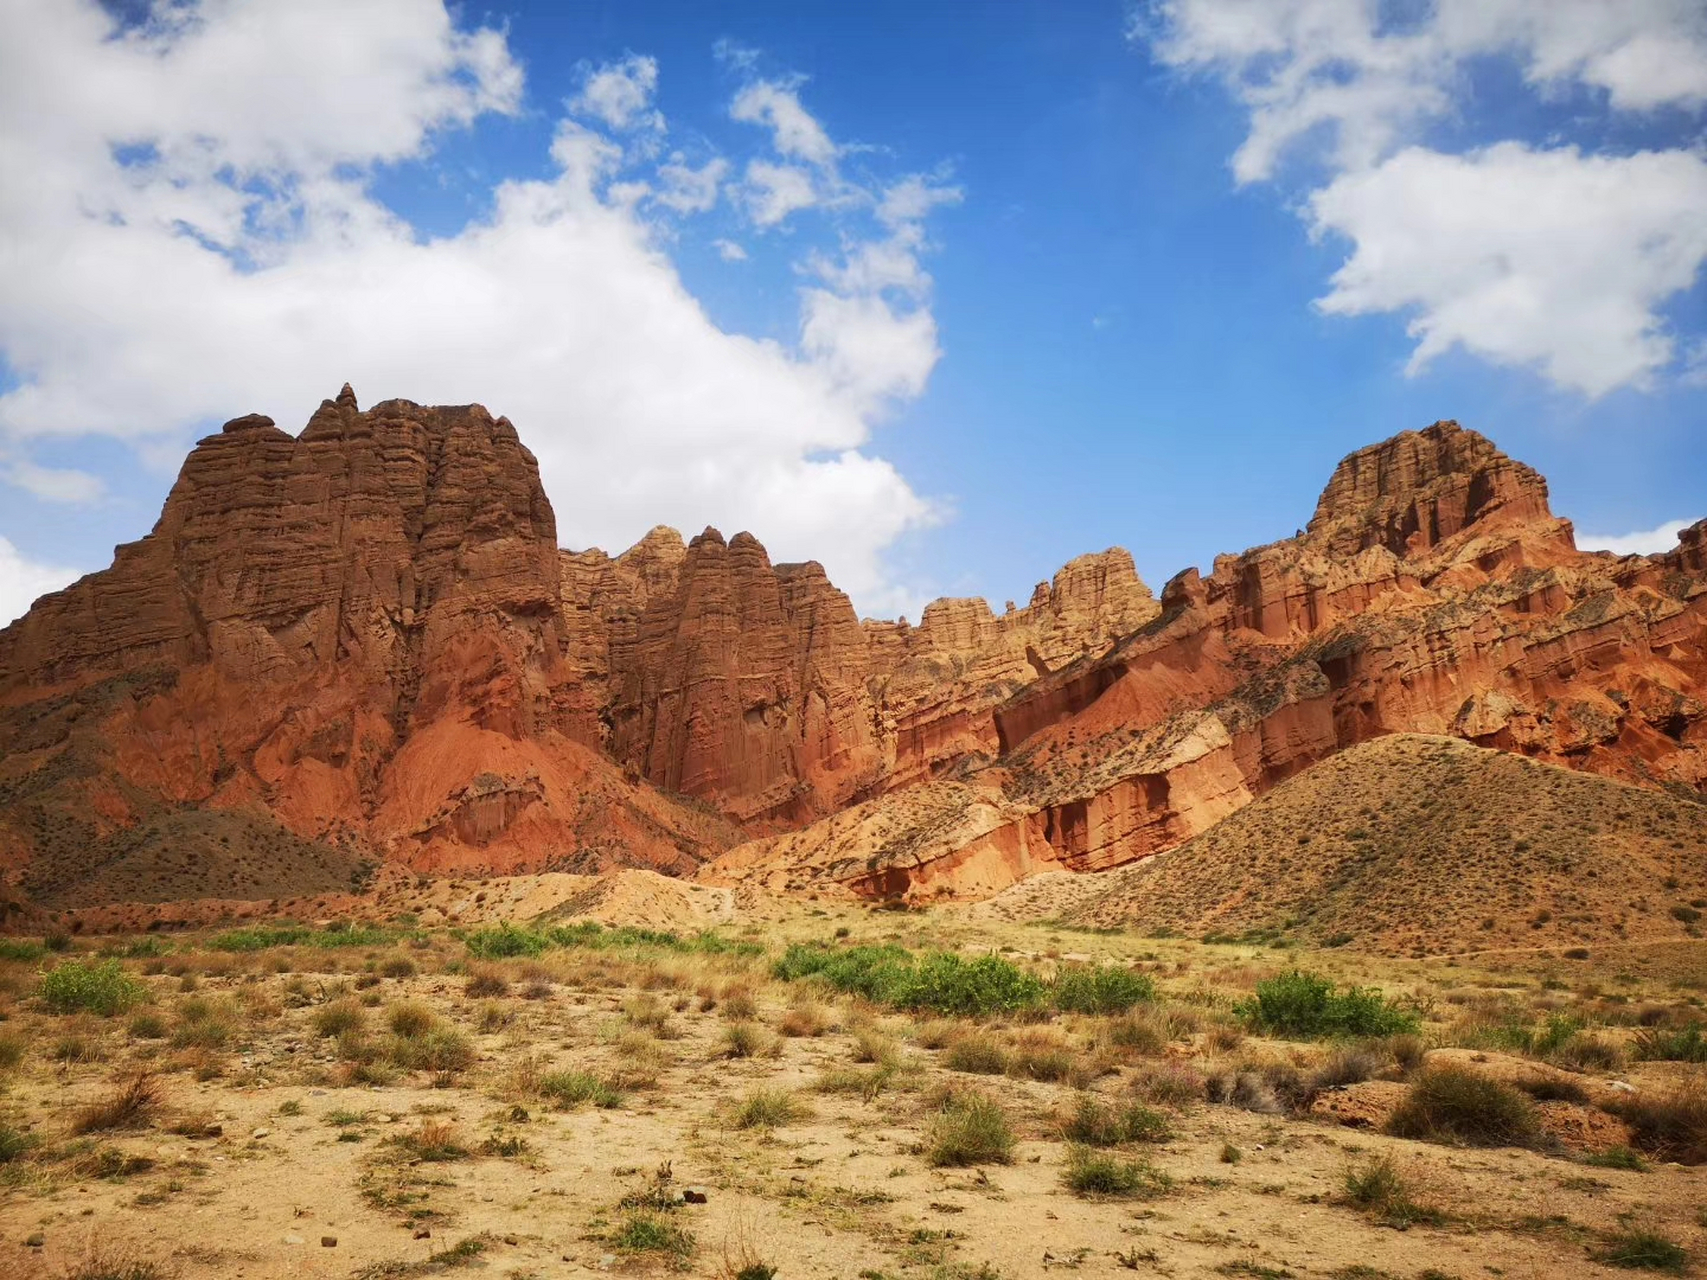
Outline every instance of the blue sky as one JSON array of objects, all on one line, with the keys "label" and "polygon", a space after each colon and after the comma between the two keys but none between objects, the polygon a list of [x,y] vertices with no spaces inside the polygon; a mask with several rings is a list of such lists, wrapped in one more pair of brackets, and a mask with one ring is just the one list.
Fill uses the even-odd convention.
[{"label": "blue sky", "polygon": [[43,179],[0,202],[0,613],[6,613],[149,529],[187,445],[229,415],[266,411],[292,431],[348,378],[362,399],[480,400],[512,418],[539,455],[566,545],[625,546],[654,523],[753,529],[780,558],[821,558],[866,613],[910,612],[938,593],[1020,599],[1073,554],[1123,544],[1154,589],[1180,568],[1294,532],[1341,454],[1396,432],[1453,416],[1540,469],[1580,534],[1631,535],[1707,515],[1707,124],[1707,15],[1693,0],[1441,0],[1435,5],[1323,0],[1183,0],[1170,4],[524,4],[446,11],[433,0],[200,6],[110,13],[43,1],[9,8],[0,37],[0,163]]}]

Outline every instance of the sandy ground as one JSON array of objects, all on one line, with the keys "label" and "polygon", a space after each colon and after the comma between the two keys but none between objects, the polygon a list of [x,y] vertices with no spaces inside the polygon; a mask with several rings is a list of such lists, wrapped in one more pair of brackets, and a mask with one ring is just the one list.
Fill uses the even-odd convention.
[{"label": "sandy ground", "polygon": [[[1634,1226],[1657,1230],[1707,1260],[1707,1170],[1650,1162],[1645,1172],[1587,1166],[1567,1151],[1459,1149],[1388,1137],[1331,1115],[1274,1116],[1198,1101],[1167,1108],[1174,1137],[1116,1153],[1154,1163],[1171,1185],[1148,1198],[1084,1198],[1066,1187],[1059,1119],[1080,1093],[1073,1082],[972,1075],[944,1067],[940,1026],[831,995],[816,996],[821,1035],[778,1035],[803,991],[768,979],[765,958],[566,950],[494,966],[471,964],[460,941],[438,932],[418,947],[273,951],[235,957],[192,949],[137,963],[169,1038],[141,1038],[126,1018],[51,1015],[29,993],[28,966],[12,965],[7,1030],[25,1043],[23,1061],[4,1078],[0,1120],[37,1144],[0,1168],[0,1258],[18,1276],[373,1277],[478,1270],[522,1278],[607,1272],[735,1277],[749,1262],[775,1266],[777,1276],[954,1280],[1055,1275],[1374,1277],[1628,1275],[1590,1260],[1609,1234]],[[861,942],[892,936],[1143,962],[1171,998],[1215,1011],[1202,992],[1219,983],[1232,993],[1275,964],[1254,952],[1079,934],[951,916],[922,920],[783,904],[745,927],[774,953],[789,936],[827,937],[838,923]],[[313,1021],[329,1001],[363,1001],[373,1034],[399,1003],[423,1004],[469,1039],[475,1059],[454,1077],[402,1070],[381,1084],[350,1083],[336,1041],[317,1036]],[[1156,1063],[1188,1062],[1205,1071],[1231,1054],[1313,1060],[1320,1047],[1257,1041],[1216,1044],[1223,1014],[1155,1052],[1100,1059],[1101,1020],[1073,1014],[1042,1028],[996,1022],[982,1030],[1009,1043],[1044,1034],[1084,1063],[1092,1096],[1122,1103]],[[934,1169],[925,1149],[946,1088],[973,1087],[999,1099],[1019,1138],[1011,1163]],[[1391,1155],[1418,1200],[1442,1214],[1442,1224],[1396,1229],[1346,1201],[1345,1174]],[[157,1071],[165,1098],[140,1127],[73,1137],[72,1119],[140,1067]],[[686,1256],[621,1248],[618,1234],[633,1205],[651,1197],[696,1244]],[[625,1085],[622,1106],[557,1108],[534,1088],[542,1072],[581,1070]],[[223,1046],[173,1046],[186,1000],[225,1009],[236,1019]],[[737,1128],[734,1109],[758,1088],[793,1092],[801,1114],[772,1128]],[[888,1085],[872,1097],[817,1088],[827,1074],[869,1071],[872,1044],[895,1056]],[[1688,1069],[1659,1064],[1583,1078],[1594,1089],[1654,1087]],[[727,1057],[730,1016],[753,1000],[760,1056]],[[396,1139],[442,1124],[465,1156],[431,1161]],[[468,969],[501,973],[509,990],[486,999],[466,995]],[[157,1266],[157,1271],[88,1268],[104,1252]],[[1462,988],[1498,996],[1497,978],[1454,974]],[[1387,968],[1380,979],[1421,985],[1424,971]],[[80,1039],[86,1060],[59,1061],[66,1040]],[[400,956],[417,972],[379,977]],[[1635,995],[1688,1000],[1674,988]]]}]

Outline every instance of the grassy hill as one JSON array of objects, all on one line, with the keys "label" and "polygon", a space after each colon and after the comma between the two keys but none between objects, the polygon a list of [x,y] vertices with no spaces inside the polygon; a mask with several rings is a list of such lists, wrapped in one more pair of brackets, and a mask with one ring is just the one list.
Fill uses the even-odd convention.
[{"label": "grassy hill", "polygon": [[1440,737],[1400,734],[1350,748],[1287,782],[1178,849],[1109,875],[1102,889],[1065,910],[1067,918],[1083,923],[1198,936],[1279,939],[1397,953],[1425,954],[1523,947],[1562,947],[1699,935],[1707,918],[1707,805]]}]

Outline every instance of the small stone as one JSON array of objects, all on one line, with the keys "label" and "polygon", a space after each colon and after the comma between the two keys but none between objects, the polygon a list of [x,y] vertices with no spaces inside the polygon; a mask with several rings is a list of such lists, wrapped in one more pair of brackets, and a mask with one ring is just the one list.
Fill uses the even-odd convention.
[{"label": "small stone", "polygon": [[413,1232],[413,1239],[429,1239],[433,1236],[430,1228],[419,1228]]},{"label": "small stone", "polygon": [[506,1245],[515,1246],[519,1244],[519,1237],[513,1234],[503,1236],[503,1240]]},{"label": "small stone", "polygon": [[604,1270],[610,1270],[616,1263],[616,1255],[612,1254],[604,1254],[599,1261],[599,1269]]},{"label": "small stone", "polygon": [[337,1236],[328,1235],[322,1235],[320,1242],[322,1247],[329,1248],[337,1248],[338,1240]]},{"label": "small stone", "polygon": [[42,1248],[45,1244],[45,1235],[41,1232],[36,1232],[27,1237],[25,1241],[26,1246],[33,1248]]},{"label": "small stone", "polygon": [[251,1135],[252,1139],[258,1140],[270,1136],[270,1130],[265,1127],[254,1129]]},{"label": "small stone", "polygon": [[689,1187],[684,1189],[682,1194],[684,1202],[692,1204],[704,1204],[708,1202],[708,1192],[702,1187]]},{"label": "small stone", "polygon": [[283,1242],[288,1245],[301,1245],[305,1243],[304,1237],[294,1233],[287,1233],[283,1238]]}]

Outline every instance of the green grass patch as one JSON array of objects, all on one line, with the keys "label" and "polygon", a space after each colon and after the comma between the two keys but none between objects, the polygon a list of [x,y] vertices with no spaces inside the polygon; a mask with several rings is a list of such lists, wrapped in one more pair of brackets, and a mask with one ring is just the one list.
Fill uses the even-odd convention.
[{"label": "green grass patch", "polygon": [[1054,1002],[1061,1011],[1094,1014],[1116,1014],[1126,1012],[1139,1003],[1154,1002],[1156,995],[1155,983],[1147,976],[1119,967],[1095,965],[1068,966],[1059,971],[1053,985]]},{"label": "green grass patch", "polygon": [[651,1253],[668,1255],[678,1265],[684,1264],[693,1254],[696,1246],[695,1236],[662,1214],[654,1212],[639,1212],[628,1215],[610,1236],[611,1243],[618,1249],[627,1253]]},{"label": "green grass patch", "polygon": [[1629,1269],[1640,1269],[1682,1274],[1689,1268],[1690,1255],[1683,1247],[1659,1233],[1647,1230],[1633,1230],[1614,1234],[1606,1238],[1601,1247],[1591,1252],[1594,1258],[1609,1265]]},{"label": "green grass patch", "polygon": [[1152,1198],[1165,1192],[1172,1184],[1172,1179],[1146,1161],[1125,1159],[1083,1145],[1073,1145],[1069,1150],[1062,1177],[1068,1187],[1081,1196],[1103,1198]]},{"label": "green grass patch", "polygon": [[325,929],[315,929],[304,926],[286,925],[253,926],[226,931],[216,935],[204,944],[210,949],[231,952],[246,953],[286,946],[300,946],[326,949],[389,945],[409,935],[400,931],[369,924],[335,924]]},{"label": "green grass patch", "polygon": [[602,1109],[616,1109],[622,1105],[622,1094],[606,1082],[588,1072],[572,1070],[545,1074],[540,1078],[537,1088],[542,1097],[561,1107],[571,1107],[586,1103]]},{"label": "green grass patch", "polygon": [[55,1013],[89,1012],[105,1016],[126,1012],[147,998],[145,985],[125,971],[116,959],[101,961],[67,961],[58,965],[43,976],[39,993],[47,1007]]},{"label": "green grass patch", "polygon": [[958,1094],[950,1097],[933,1122],[926,1143],[927,1162],[936,1167],[964,1167],[985,1164],[1007,1164],[1012,1162],[1016,1140],[1005,1112],[995,1100],[982,1094]]}]

